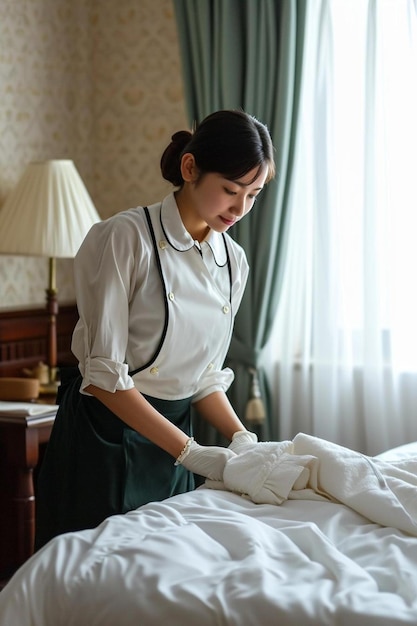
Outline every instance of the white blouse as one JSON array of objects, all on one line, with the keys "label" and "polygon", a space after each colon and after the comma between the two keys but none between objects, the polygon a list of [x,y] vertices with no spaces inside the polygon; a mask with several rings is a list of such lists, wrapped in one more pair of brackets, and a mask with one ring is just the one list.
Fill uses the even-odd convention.
[{"label": "white blouse", "polygon": [[[217,390],[227,390],[235,376],[229,368],[222,369],[231,338],[234,318],[242,298],[248,275],[248,266],[244,250],[228,235],[210,231],[208,238],[200,244],[194,241],[182,223],[174,195],[170,194],[161,202],[148,207],[158,253],[157,257],[143,206],[123,212],[93,226],[79,249],[74,263],[75,281],[79,319],[73,334],[72,345],[83,379],[81,390],[91,384],[112,392],[137,387],[141,392],[154,397],[170,400],[192,397],[196,401]],[[158,269],[158,258],[163,280]]]}]

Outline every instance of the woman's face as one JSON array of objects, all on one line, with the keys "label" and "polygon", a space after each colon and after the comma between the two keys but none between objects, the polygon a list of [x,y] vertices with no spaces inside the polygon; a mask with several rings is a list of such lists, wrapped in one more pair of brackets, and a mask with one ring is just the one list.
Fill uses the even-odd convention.
[{"label": "woman's face", "polygon": [[186,181],[187,189],[187,205],[192,208],[194,219],[204,223],[210,228],[218,232],[225,232],[251,210],[258,195],[264,186],[267,175],[267,168],[265,165],[254,180],[259,168],[255,168],[241,178],[232,181],[216,173],[207,173],[200,177],[198,171],[190,169],[191,180]]}]

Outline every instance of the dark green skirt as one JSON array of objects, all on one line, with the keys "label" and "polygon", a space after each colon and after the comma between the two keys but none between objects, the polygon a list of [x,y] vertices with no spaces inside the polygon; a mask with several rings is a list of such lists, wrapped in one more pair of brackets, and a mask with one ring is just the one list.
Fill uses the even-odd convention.
[{"label": "dark green skirt", "polygon": [[[39,548],[56,535],[66,532],[95,527],[108,516],[127,512],[151,501],[160,501],[168,497],[194,489],[194,476],[182,466],[175,466],[171,456],[129,427],[109,410],[97,398],[80,394],[81,377],[77,376],[64,385],[59,408],[42,464],[36,487],[36,521],[35,550]],[[168,401],[145,396],[150,403],[169,420],[190,436],[192,432],[190,411],[191,399]]]}]

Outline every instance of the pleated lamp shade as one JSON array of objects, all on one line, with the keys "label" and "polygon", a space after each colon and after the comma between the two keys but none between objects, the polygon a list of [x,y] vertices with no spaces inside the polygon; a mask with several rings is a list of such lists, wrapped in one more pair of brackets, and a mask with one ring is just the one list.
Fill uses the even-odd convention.
[{"label": "pleated lamp shade", "polygon": [[28,165],[17,185],[9,195],[0,211],[0,253],[14,255],[37,256],[68,258],[74,257],[89,229],[100,219],[87,190],[72,160],[49,160],[41,162],[33,162]]}]

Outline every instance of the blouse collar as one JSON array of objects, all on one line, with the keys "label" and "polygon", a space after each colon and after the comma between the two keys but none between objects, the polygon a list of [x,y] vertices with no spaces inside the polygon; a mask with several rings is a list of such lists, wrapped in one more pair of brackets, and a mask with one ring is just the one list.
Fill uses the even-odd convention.
[{"label": "blouse collar", "polygon": [[[162,201],[160,212],[160,219],[162,228],[167,242],[175,249],[179,251],[185,251],[191,249],[196,243],[185,228],[181,218],[173,192]],[[222,234],[211,229],[208,235],[200,245],[207,244],[213,255],[215,261],[218,266],[224,266],[227,262],[227,257],[225,243]]]}]

